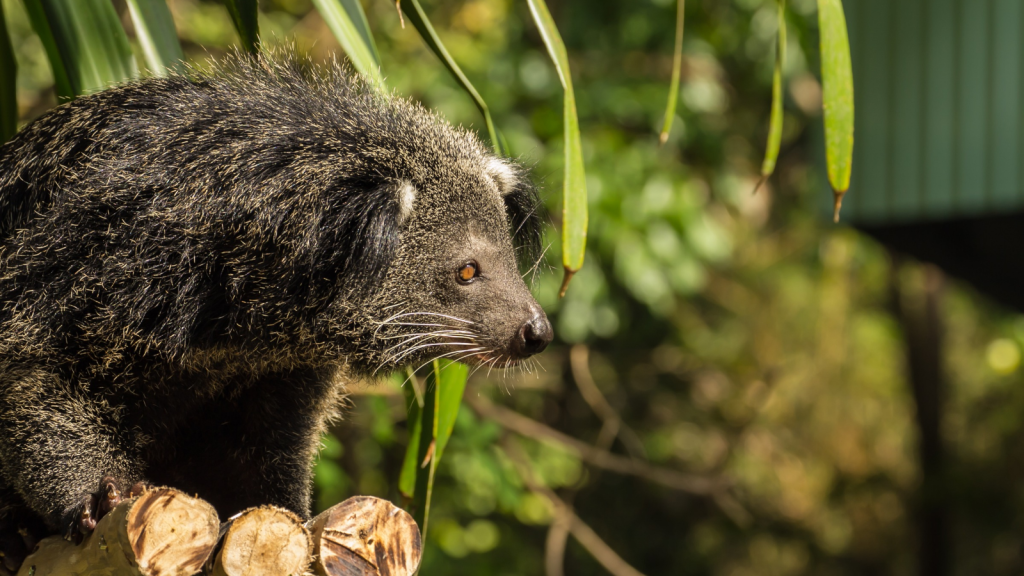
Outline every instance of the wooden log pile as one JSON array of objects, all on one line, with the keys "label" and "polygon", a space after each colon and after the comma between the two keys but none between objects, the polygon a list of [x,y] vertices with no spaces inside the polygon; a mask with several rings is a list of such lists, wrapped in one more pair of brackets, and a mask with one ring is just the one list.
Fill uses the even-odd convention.
[{"label": "wooden log pile", "polygon": [[213,507],[205,501],[170,488],[155,488],[120,504],[100,520],[95,531],[77,545],[56,536],[43,539],[22,566],[17,576],[191,576],[198,573],[210,576],[298,576],[312,573],[321,576],[412,576],[418,568],[422,551],[420,532],[410,515],[385,500],[360,495],[336,505],[305,524],[293,513],[270,505],[246,510],[221,524]]}]

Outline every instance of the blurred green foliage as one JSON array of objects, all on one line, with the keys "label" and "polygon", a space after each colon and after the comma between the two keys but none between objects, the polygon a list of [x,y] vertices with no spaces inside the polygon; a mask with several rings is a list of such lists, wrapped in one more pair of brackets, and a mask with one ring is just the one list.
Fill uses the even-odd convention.
[{"label": "blurred green foliage", "polygon": [[[657,142],[671,70],[675,1],[611,2],[550,0],[549,6],[566,42],[575,80],[591,215],[587,262],[562,300],[557,299],[559,237],[551,228],[547,263],[536,276],[535,291],[556,326],[557,343],[541,356],[539,373],[474,373],[436,482],[422,574],[513,576],[543,574],[545,543],[554,512],[549,500],[527,488],[507,450],[508,440],[518,439],[539,482],[556,491],[621,557],[646,574],[786,575],[910,574],[915,572],[912,512],[920,500],[914,408],[904,371],[902,334],[889,305],[890,265],[886,250],[853,231],[824,224],[812,208],[827,184],[816,167],[821,87],[815,78],[815,0],[790,0],[785,126],[776,176],[752,196],[768,131],[776,19],[773,0],[694,0],[688,3],[680,104],[670,140],[663,148]],[[1024,387],[1020,371],[1024,318],[992,306],[964,286],[953,285],[944,301],[948,386],[943,434],[950,466],[942,497],[952,517],[954,573],[1018,574],[1024,571]],[[449,51],[484,97],[513,154],[532,166],[554,220],[559,213],[562,161],[561,89],[524,2],[508,0],[423,0],[423,5]],[[380,383],[355,385],[346,417],[324,441],[315,478],[316,504],[321,509],[356,493],[400,499],[397,486],[407,439],[405,398],[399,388]],[[725,479],[736,506],[592,467],[555,442],[522,437],[475,413],[470,404],[484,398],[588,443],[596,443],[603,423],[581,394],[569,354],[573,344],[589,347],[589,374],[625,425],[610,451],[670,469]],[[393,1],[364,2],[389,86],[486,135],[478,110],[412,29],[402,30]],[[261,0],[260,33],[265,43],[291,41],[321,59],[340,49],[309,0]],[[55,104],[47,60],[17,0],[2,0],[17,55],[22,122]],[[187,58],[199,63],[222,53],[238,39],[222,3],[199,0],[170,1]],[[570,538],[565,559],[566,575],[604,573],[594,558]],[[921,282],[919,266],[904,267],[899,281],[911,287]]]}]

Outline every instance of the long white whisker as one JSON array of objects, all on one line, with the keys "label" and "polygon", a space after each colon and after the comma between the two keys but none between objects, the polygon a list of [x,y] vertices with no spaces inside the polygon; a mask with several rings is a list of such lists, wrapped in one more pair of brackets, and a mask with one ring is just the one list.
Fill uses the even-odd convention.
[{"label": "long white whisker", "polygon": [[[384,352],[386,354],[390,354],[397,350],[414,343],[422,343],[431,339],[432,334],[411,338],[387,348]],[[473,338],[469,336],[439,336],[438,339],[446,339],[441,344],[446,342],[451,343],[457,343],[474,342]]]},{"label": "long white whisker", "polygon": [[395,356],[392,361],[395,363],[401,362],[405,358],[418,351],[432,347],[441,346],[471,346],[475,344],[474,342],[443,342],[439,343],[426,343],[415,346]]},{"label": "long white whisker", "polygon": [[456,317],[444,314],[429,312],[407,312],[399,314],[390,317],[380,322],[383,324],[392,322],[392,321],[403,317],[412,316],[434,316],[444,318],[471,325],[476,323],[471,321]]},{"label": "long white whisker", "polygon": [[520,277],[525,278],[529,275],[533,274],[537,270],[539,266],[543,261],[547,251],[551,248],[552,244],[549,243],[543,250],[536,260],[532,267],[525,273]]},{"label": "long white whisker", "polygon": [[455,327],[450,325],[444,324],[422,323],[391,323],[387,324],[381,325],[375,330],[375,335],[382,329],[388,326],[393,326],[398,327],[402,326],[423,327],[434,327],[455,329]]},{"label": "long white whisker", "polygon": [[473,332],[464,330],[437,330],[439,331],[422,332],[407,334],[404,333],[396,335],[376,337],[380,340],[389,340],[413,336],[428,335],[447,335],[452,334],[471,335],[475,334]]}]

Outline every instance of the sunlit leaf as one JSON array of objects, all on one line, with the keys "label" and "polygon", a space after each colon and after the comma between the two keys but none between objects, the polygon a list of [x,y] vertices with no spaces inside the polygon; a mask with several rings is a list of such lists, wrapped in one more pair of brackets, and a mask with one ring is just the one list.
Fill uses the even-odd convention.
[{"label": "sunlit leaf", "polygon": [[563,194],[562,235],[562,257],[565,274],[560,293],[563,297],[573,274],[582,268],[585,252],[588,217],[586,184],[581,141],[573,89],[566,49],[544,0],[527,0],[532,14],[553,61],[564,89],[564,134],[565,160]]},{"label": "sunlit leaf", "polygon": [[356,71],[376,82],[382,82],[380,71],[380,61],[361,6],[357,0],[313,0],[313,2],[348,56]]},{"label": "sunlit leaf", "polygon": [[446,360],[441,360],[437,363],[441,366],[436,379],[438,384],[437,391],[438,396],[435,459],[440,461],[444,450],[451,436],[462,401],[467,381],[469,370],[467,365]]},{"label": "sunlit leaf", "polygon": [[761,171],[761,179],[758,184],[757,188],[772,175],[775,169],[780,149],[782,134],[784,114],[784,106],[782,78],[787,38],[785,12],[785,0],[778,0],[778,35],[773,77],[772,100],[768,139]]},{"label": "sunlit leaf", "polygon": [[[416,473],[412,512],[425,538],[429,522],[429,511],[436,470],[445,447],[451,435],[456,417],[460,408],[468,374],[468,369],[465,365],[445,360],[435,360],[433,364],[433,369],[427,380],[426,393],[418,427],[419,442],[414,462]],[[404,464],[403,469],[403,481],[407,472]],[[406,466],[410,459],[407,451]],[[400,486],[404,485],[400,479]]]},{"label": "sunlit leaf", "polygon": [[251,55],[257,53],[259,49],[258,0],[225,0],[226,7],[238,32],[242,48]]},{"label": "sunlit leaf", "polygon": [[2,4],[0,4],[0,144],[12,137],[17,130],[18,110],[16,87],[17,68],[12,45],[8,33]]},{"label": "sunlit leaf", "polygon": [[112,3],[108,0],[24,0],[33,25],[47,49],[57,86],[58,95],[68,97],[99,91],[110,85],[136,76],[138,70],[126,35]]},{"label": "sunlit leaf", "polygon": [[165,0],[127,0],[127,4],[141,48],[150,73],[157,76],[165,76],[169,69],[176,69],[182,65],[184,57],[172,16]]},{"label": "sunlit leaf", "polygon": [[471,97],[484,118],[490,139],[495,150],[500,155],[504,155],[500,139],[498,136],[486,103],[446,49],[430,23],[418,0],[401,0],[401,7],[421,36],[430,48],[441,60],[463,88]]},{"label": "sunlit leaf", "polygon": [[42,4],[40,0],[24,0],[24,5],[32,26],[44,47],[54,80],[56,94],[60,103],[72,99],[76,95],[64,66],[61,55]]},{"label": "sunlit leaf", "polygon": [[[399,489],[402,495],[410,499],[414,498],[415,492],[417,475],[419,468],[417,458],[420,446],[422,410],[423,399],[419,398],[415,390],[415,377],[411,376],[404,386],[404,396],[408,407],[407,416],[407,427],[409,434],[409,439],[399,479]],[[401,374],[395,378],[401,380]]]},{"label": "sunlit leaf", "polygon": [[435,445],[437,400],[436,375],[439,369],[435,362],[433,370],[427,379],[426,391],[418,425],[418,434],[414,431],[413,436],[418,436],[418,441],[416,445],[416,456],[413,462],[416,473],[413,494],[413,503],[410,511],[425,536],[429,514],[429,509],[432,493],[435,464],[432,457]]},{"label": "sunlit leaf", "polygon": [[852,167],[854,136],[854,91],[850,50],[846,23],[841,0],[818,0],[818,6],[823,87],[823,102],[826,148],[826,157],[828,177],[835,194],[834,219],[838,221],[843,196],[849,187]]},{"label": "sunlit leaf", "polygon": [[676,32],[672,77],[668,99],[663,127],[660,136],[660,140],[661,144],[665,144],[668,140],[677,105],[678,93],[682,64],[682,54],[684,23],[685,0],[678,0],[677,5]]}]

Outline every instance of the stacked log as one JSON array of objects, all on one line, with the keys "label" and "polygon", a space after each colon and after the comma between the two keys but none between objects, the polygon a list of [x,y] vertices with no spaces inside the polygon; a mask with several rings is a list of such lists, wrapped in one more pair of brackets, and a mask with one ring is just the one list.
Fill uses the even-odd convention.
[{"label": "stacked log", "polygon": [[77,545],[56,536],[43,539],[22,566],[17,576],[190,576],[201,573],[211,576],[297,576],[310,572],[324,576],[412,576],[418,569],[422,551],[419,529],[409,514],[385,500],[369,497],[354,497],[331,508],[304,525],[295,513],[271,506],[253,508],[236,515],[221,525],[212,504],[170,488],[155,488],[117,506],[99,521],[95,530]]}]

